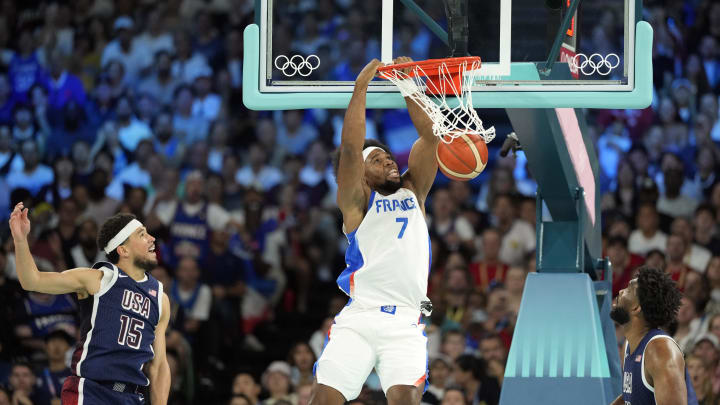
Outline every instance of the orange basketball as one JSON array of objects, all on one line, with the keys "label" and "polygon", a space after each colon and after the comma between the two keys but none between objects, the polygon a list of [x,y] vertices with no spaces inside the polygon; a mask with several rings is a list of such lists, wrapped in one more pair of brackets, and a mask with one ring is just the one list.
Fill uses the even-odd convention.
[{"label": "orange basketball", "polygon": [[450,143],[440,142],[437,148],[436,155],[438,165],[443,174],[451,179],[461,181],[468,181],[474,178],[484,170],[488,160],[488,149],[482,136],[463,134]]}]

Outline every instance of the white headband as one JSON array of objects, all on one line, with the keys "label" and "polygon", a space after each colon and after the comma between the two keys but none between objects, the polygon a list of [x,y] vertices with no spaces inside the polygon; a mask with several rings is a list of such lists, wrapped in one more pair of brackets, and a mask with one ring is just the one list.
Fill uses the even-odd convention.
[{"label": "white headband", "polygon": [[370,146],[366,148],[365,148],[362,153],[363,159],[364,162],[370,154],[375,150],[377,149],[379,150],[383,150],[382,148],[375,146]]},{"label": "white headband", "polygon": [[105,253],[109,254],[113,251],[119,246],[134,232],[139,228],[143,226],[141,222],[136,219],[133,219],[110,240],[104,248]]}]

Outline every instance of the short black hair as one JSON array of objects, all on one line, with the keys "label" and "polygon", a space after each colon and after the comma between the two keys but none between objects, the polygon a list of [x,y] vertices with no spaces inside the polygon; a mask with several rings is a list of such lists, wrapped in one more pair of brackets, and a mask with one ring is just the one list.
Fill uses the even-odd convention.
[{"label": "short black hair", "polygon": [[16,368],[20,367],[24,367],[28,369],[34,375],[36,375],[35,371],[29,362],[22,360],[14,362],[11,366],[11,372]]},{"label": "short black hair", "polygon": [[494,207],[498,200],[505,198],[509,201],[511,206],[515,209],[517,208],[518,202],[518,197],[516,194],[512,193],[498,193],[493,196],[490,202],[490,207]]},{"label": "short black hair", "polygon": [[154,55],[154,60],[157,62],[160,58],[161,57],[166,55],[167,56],[171,58],[171,56],[170,52],[166,49],[159,49],[161,50],[156,51]]},{"label": "short black hair", "polygon": [[464,372],[470,371],[475,379],[480,380],[484,379],[486,375],[485,364],[484,360],[478,358],[473,355],[469,354],[463,354],[458,357],[455,361],[458,368]]},{"label": "short black hair", "polygon": [[68,333],[62,329],[56,329],[52,331],[45,337],[45,342],[48,342],[53,339],[58,339],[65,340],[69,346],[73,346],[74,342],[74,340],[72,336]]},{"label": "short black hair", "polygon": [[639,269],[637,280],[637,296],[645,321],[650,328],[665,328],[675,319],[681,303],[681,294],[675,282],[665,270],[644,266]]},{"label": "short black hair", "polygon": [[661,256],[665,261],[666,255],[662,250],[655,248],[646,252],[645,256],[646,260],[651,256],[653,255],[657,255]]},{"label": "short black hair", "polygon": [[252,402],[245,394],[240,393],[238,394],[233,394],[233,395],[228,402],[228,404],[231,404],[234,399],[237,398],[242,398],[249,404],[253,403]]},{"label": "short black hair", "polygon": [[467,403],[466,398],[466,394],[465,389],[458,385],[452,385],[450,386],[445,388],[444,393],[445,394],[446,394],[450,391],[457,391],[461,393],[463,399],[463,403]]},{"label": "short black hair", "polygon": [[465,337],[464,333],[459,329],[455,328],[454,329],[450,329],[445,331],[442,335],[441,339],[441,343],[445,343],[447,339],[448,339],[450,335],[455,335],[459,336],[464,339]]},{"label": "short black hair", "polygon": [[[136,218],[135,215],[123,213],[118,213],[105,221],[98,232],[97,242],[99,250],[104,251],[104,248],[111,239],[130,222]],[[106,254],[109,261],[114,264],[117,264],[119,260],[119,256],[116,250]],[[127,241],[123,241],[124,244]]]},{"label": "short black hair", "polygon": [[173,95],[173,99],[177,99],[182,91],[189,91],[194,98],[195,94],[195,93],[193,89],[190,85],[186,84],[181,84],[174,90]]},{"label": "short black hair", "polygon": [[627,239],[621,236],[613,236],[609,238],[607,245],[608,248],[614,246],[621,246],[626,250],[628,250],[628,243]]},{"label": "short black hair", "polygon": [[639,213],[640,209],[645,208],[649,208],[653,210],[656,214],[658,212],[656,203],[649,201],[644,201],[640,203],[639,203],[637,207],[637,213]]},{"label": "short black hair", "polygon": [[481,337],[480,342],[487,340],[497,340],[504,346],[505,343],[501,335],[495,332],[490,332]]},{"label": "short black hair", "polygon": [[[369,147],[378,147],[382,149],[391,156],[391,159],[396,160],[389,147],[386,145],[376,140],[370,139],[366,139],[363,146],[363,150]],[[335,178],[337,179],[338,170],[339,166],[340,154],[340,149],[339,147],[331,153],[332,161]]]},{"label": "short black hair", "polygon": [[628,151],[626,155],[629,155],[635,152],[640,152],[647,156],[648,154],[647,148],[641,143],[639,142],[635,142]]},{"label": "short black hair", "polygon": [[18,112],[24,110],[31,112],[33,111],[33,108],[27,103],[17,103],[13,108],[13,117]]},{"label": "short black hair", "polygon": [[702,212],[708,212],[714,220],[715,216],[715,211],[712,205],[708,203],[701,203],[696,209],[694,213],[695,216]]}]

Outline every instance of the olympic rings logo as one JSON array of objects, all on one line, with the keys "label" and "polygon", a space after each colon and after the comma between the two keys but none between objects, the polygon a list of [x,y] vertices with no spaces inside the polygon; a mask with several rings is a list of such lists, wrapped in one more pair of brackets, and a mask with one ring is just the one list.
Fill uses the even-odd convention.
[{"label": "olympic rings logo", "polygon": [[[274,63],[275,67],[283,73],[286,77],[290,77],[299,74],[300,76],[307,77],[315,70],[319,68],[320,64],[320,58],[316,55],[312,54],[305,58],[301,55],[295,55],[289,58],[284,55],[280,55],[275,58]],[[312,59],[316,63],[310,63]]]},{"label": "olympic rings logo", "polygon": [[609,75],[612,71],[614,69],[618,67],[620,63],[620,59],[618,55],[613,53],[603,56],[599,53],[595,53],[589,56],[581,53],[578,53],[574,58],[568,61],[574,70],[580,70],[584,75],[589,76],[596,73],[603,76]]}]

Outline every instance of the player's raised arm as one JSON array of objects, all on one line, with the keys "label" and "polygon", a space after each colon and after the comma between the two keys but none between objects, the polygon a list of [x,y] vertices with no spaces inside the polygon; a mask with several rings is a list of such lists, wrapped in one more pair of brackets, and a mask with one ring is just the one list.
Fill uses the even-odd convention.
[{"label": "player's raised arm", "polygon": [[655,403],[658,405],[687,405],[687,389],[685,375],[685,363],[682,354],[679,349],[671,339],[664,338],[651,341],[646,348],[644,357],[645,365],[645,369],[651,378],[654,389]]},{"label": "player's raised arm", "polygon": [[343,214],[343,218],[347,233],[355,229],[362,220],[369,190],[364,183],[364,168],[362,154],[362,150],[365,139],[366,117],[366,98],[368,85],[375,75],[377,69],[382,63],[376,59],[372,59],[360,73],[356,79],[354,91],[345,114],[340,147],[337,177],[338,188],[337,199],[338,205]]},{"label": "player's raised arm", "polygon": [[[435,155],[439,141],[438,137],[434,135],[432,130],[433,122],[427,115],[423,109],[410,97],[405,97],[406,102],[409,114],[419,136],[419,138],[412,147],[408,162],[409,171],[404,175],[408,177],[418,198],[424,201],[435,179],[438,167]],[[400,57],[395,60],[395,63],[406,63],[413,61],[407,57]]]},{"label": "player's raised arm", "polygon": [[94,294],[99,290],[102,276],[102,271],[88,268],[80,268],[65,271],[61,273],[47,272],[40,272],[37,267],[30,251],[27,236],[30,231],[30,222],[28,218],[28,209],[23,207],[23,203],[19,203],[15,207],[11,215],[9,223],[14,242],[16,259],[16,265],[18,280],[24,290],[51,294],[78,293],[85,293]]}]

